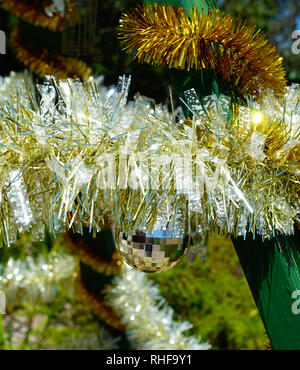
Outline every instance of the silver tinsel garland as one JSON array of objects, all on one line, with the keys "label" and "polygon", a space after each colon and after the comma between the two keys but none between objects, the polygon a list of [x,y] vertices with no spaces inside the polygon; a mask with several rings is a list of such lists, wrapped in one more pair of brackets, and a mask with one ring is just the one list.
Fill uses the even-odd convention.
[{"label": "silver tinsel garland", "polygon": [[44,303],[51,302],[57,294],[59,284],[64,284],[68,291],[68,295],[72,297],[74,290],[74,284],[76,276],[75,269],[76,263],[74,258],[70,256],[60,253],[52,254],[46,257],[40,255],[36,258],[29,256],[23,260],[10,258],[5,266],[0,267],[0,290],[5,291],[6,300],[6,304],[10,311],[24,302],[27,302],[33,305],[40,303]]},{"label": "silver tinsel garland", "polygon": [[235,236],[245,236],[249,231],[268,239],[277,233],[292,234],[295,222],[299,221],[299,106],[299,86],[288,87],[284,99],[276,99],[270,92],[259,104],[250,102],[247,106],[234,106],[232,118],[228,118],[229,100],[225,97],[208,96],[203,107],[192,90],[187,91],[185,103],[193,114],[195,119],[185,121],[178,112],[170,112],[165,106],[157,105],[150,99],[137,95],[134,101],[126,103],[130,80],[122,76],[116,88],[106,89],[93,79],[85,84],[72,80],[56,82],[50,76],[44,85],[37,85],[38,95],[28,76],[13,75],[2,83],[0,103],[0,154],[2,158],[0,166],[1,180],[0,197],[2,225],[1,229],[7,245],[14,240],[17,232],[37,227],[37,237],[41,236],[42,224],[46,224],[54,232],[74,227],[79,233],[85,225],[92,231],[99,231],[108,213],[118,232],[132,233],[136,230],[152,233],[162,212],[160,229],[177,235],[202,233],[219,228]]},{"label": "silver tinsel garland", "polygon": [[199,338],[184,336],[184,332],[192,328],[192,325],[188,322],[177,322],[173,320],[174,311],[159,294],[158,287],[153,284],[145,275],[128,267],[124,267],[122,273],[121,277],[116,277],[112,285],[107,290],[106,296],[109,303],[121,317],[127,328],[130,340],[135,343],[137,348],[143,350],[206,350],[211,348],[208,342],[202,343]]}]

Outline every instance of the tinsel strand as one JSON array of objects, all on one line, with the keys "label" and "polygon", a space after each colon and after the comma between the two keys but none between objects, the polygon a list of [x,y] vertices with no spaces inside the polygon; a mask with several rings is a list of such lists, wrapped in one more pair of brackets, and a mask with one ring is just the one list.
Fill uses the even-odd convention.
[{"label": "tinsel strand", "polygon": [[35,44],[30,42],[26,42],[22,39],[19,27],[18,26],[11,32],[11,47],[16,56],[16,58],[28,68],[32,72],[41,77],[45,77],[47,75],[51,75],[61,79],[66,78],[79,78],[84,81],[90,77],[92,73],[92,69],[84,62],[76,58],[64,57],[60,55],[55,56],[51,56],[48,49],[41,49]]},{"label": "tinsel strand", "polygon": [[93,251],[91,247],[82,240],[74,242],[68,233],[64,233],[64,241],[66,242],[66,246],[70,253],[78,258],[85,264],[91,267],[91,268],[99,273],[103,273],[106,275],[114,275],[119,274],[122,265],[122,261],[120,255],[117,251],[114,253],[110,261],[106,261],[102,259]]},{"label": "tinsel strand", "polygon": [[187,70],[199,70],[203,68],[215,70],[240,96],[251,95],[259,95],[271,88],[277,96],[282,96],[286,85],[285,73],[282,63],[282,59],[277,53],[275,47],[268,42],[264,34],[257,30],[255,26],[248,26],[240,19],[234,19],[230,14],[226,14],[218,10],[210,10],[206,16],[202,10],[199,14],[196,6],[188,16],[182,8],[169,5],[162,5],[158,3],[153,5],[138,5],[133,11],[123,14],[120,21],[120,38],[125,50],[140,62],[148,63],[161,67],[166,67]]},{"label": "tinsel strand", "polygon": [[14,187],[14,181],[24,183],[22,215],[31,215],[27,229],[42,221],[54,232],[69,229],[81,233],[84,226],[92,233],[101,231],[105,214],[110,213],[117,232],[130,233],[134,230],[152,231],[160,212],[164,213],[165,222],[172,226],[177,224],[179,215],[187,215],[189,233],[204,233],[218,228],[231,235],[244,237],[250,232],[268,239],[277,234],[293,234],[295,222],[299,222],[299,179],[300,171],[299,86],[288,87],[283,98],[278,100],[271,92],[264,95],[260,104],[249,102],[249,106],[237,106],[232,117],[228,120],[230,101],[227,97],[218,98],[214,95],[206,98],[202,107],[194,90],[187,91],[185,104],[193,113],[194,119],[186,122],[179,110],[178,115],[140,95],[127,104],[129,80],[121,77],[118,87],[109,89],[98,87],[93,79],[85,84],[72,80],[56,82],[49,79],[42,85],[37,86],[40,96],[36,96],[33,84],[16,76],[5,81],[1,96],[0,140],[2,160],[0,168],[1,178],[1,206],[2,222],[1,229],[7,243],[24,228],[22,216],[14,200],[21,196]]},{"label": "tinsel strand", "polygon": [[46,8],[50,6],[53,2],[50,0],[35,1],[25,0],[2,0],[0,5],[6,10],[11,12],[17,17],[22,19],[27,22],[40,27],[47,28],[52,31],[62,31],[63,29],[71,24],[73,24],[78,20],[79,14],[75,12],[72,13],[72,17],[69,13],[67,17],[62,17],[61,12],[56,12],[51,16],[46,15]]}]

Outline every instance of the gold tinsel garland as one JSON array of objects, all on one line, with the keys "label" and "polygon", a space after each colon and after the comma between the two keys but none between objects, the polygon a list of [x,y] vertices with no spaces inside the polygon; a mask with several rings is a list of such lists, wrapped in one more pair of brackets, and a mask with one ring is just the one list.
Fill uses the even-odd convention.
[{"label": "gold tinsel garland", "polygon": [[52,17],[48,16],[45,12],[45,8],[51,5],[52,1],[46,0],[36,0],[32,1],[28,0],[2,0],[0,5],[6,10],[12,12],[16,16],[31,24],[45,28],[47,28],[52,31],[61,31],[70,24],[74,23],[78,15],[72,13],[72,17],[68,13],[68,18],[62,17],[60,12],[54,13]]},{"label": "gold tinsel garland", "polygon": [[85,82],[92,74],[92,69],[84,62],[75,58],[71,58],[63,57],[59,55],[53,59],[50,55],[49,50],[45,48],[41,50],[38,46],[31,42],[24,44],[19,27],[16,27],[11,34],[11,46],[18,60],[26,66],[32,72],[41,77],[48,75],[52,75],[60,79],[67,78],[79,78]]},{"label": "gold tinsel garland", "polygon": [[122,265],[121,257],[117,250],[113,255],[110,261],[105,261],[98,256],[92,249],[88,244],[81,240],[75,242],[69,234],[65,232],[64,239],[67,244],[67,248],[71,254],[77,257],[85,264],[89,266],[94,270],[99,273],[103,273],[107,275],[115,275],[120,273],[120,269]]},{"label": "gold tinsel garland", "polygon": [[93,312],[97,317],[108,325],[117,330],[121,331],[125,331],[126,329],[125,325],[122,323],[121,319],[105,301],[100,301],[98,297],[94,294],[88,291],[88,290],[85,286],[82,281],[78,281],[77,293],[81,301],[84,301],[90,307]]},{"label": "gold tinsel garland", "polygon": [[120,35],[121,41],[128,53],[133,53],[135,59],[142,63],[148,63],[156,66],[174,68],[182,70],[193,70],[209,69],[214,70],[241,95],[259,95],[261,91],[272,89],[276,96],[282,96],[286,85],[285,72],[282,63],[282,58],[278,55],[274,46],[269,43],[264,34],[257,30],[255,26],[248,26],[240,19],[235,19],[229,14],[225,14],[218,10],[210,10],[206,16],[203,11],[198,13],[196,6],[188,17],[184,9],[167,5],[153,4],[155,5],[139,5],[132,11],[123,15],[120,21]]}]

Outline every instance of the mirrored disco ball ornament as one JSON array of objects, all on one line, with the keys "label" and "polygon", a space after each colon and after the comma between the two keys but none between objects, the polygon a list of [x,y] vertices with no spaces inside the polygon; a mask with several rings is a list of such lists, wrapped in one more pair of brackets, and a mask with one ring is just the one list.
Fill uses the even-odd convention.
[{"label": "mirrored disco ball ornament", "polygon": [[127,264],[140,271],[147,273],[158,273],[166,271],[175,266],[183,257],[188,250],[190,238],[189,236],[183,237],[172,237],[172,234],[165,231],[156,231],[152,234],[148,234],[138,230],[135,234],[131,235],[126,233],[120,232],[117,239],[117,244],[121,255]]}]

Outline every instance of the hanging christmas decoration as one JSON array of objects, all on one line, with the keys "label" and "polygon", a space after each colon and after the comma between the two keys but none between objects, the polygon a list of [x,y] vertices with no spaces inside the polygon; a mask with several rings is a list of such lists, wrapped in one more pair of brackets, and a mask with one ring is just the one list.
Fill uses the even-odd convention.
[{"label": "hanging christmas decoration", "polygon": [[149,273],[157,273],[166,271],[172,268],[180,261],[187,251],[189,246],[190,237],[186,235],[186,221],[184,215],[179,211],[175,218],[168,214],[168,207],[161,205],[156,216],[156,221],[151,234],[146,231],[138,230],[133,234],[129,234],[120,232],[116,242],[121,255],[129,265],[141,271]]},{"label": "hanging christmas decoration", "polygon": [[176,265],[186,253],[188,246],[189,237],[183,238],[181,237],[173,238],[167,233],[160,230],[155,232],[152,234],[146,234],[142,232],[138,232],[133,235],[128,235],[125,233],[120,233],[119,238],[117,241],[121,255],[128,264],[140,271],[150,273],[157,273],[167,271]]},{"label": "hanging christmas decoration", "polygon": [[[186,92],[186,104],[194,115],[193,119],[186,120],[148,99],[137,96],[134,102],[126,103],[130,80],[122,77],[117,88],[107,89],[98,87],[92,79],[86,84],[71,80],[56,82],[50,80],[43,85],[38,85],[39,96],[21,78],[4,81],[5,88],[1,100],[1,141],[3,161],[0,170],[3,181],[1,193],[2,231],[8,243],[18,231],[25,230],[41,219],[52,230],[74,229],[80,232],[84,226],[92,232],[100,231],[108,211],[115,224],[116,235],[134,235],[133,229],[155,237],[155,231],[180,230],[171,240],[198,233],[213,232],[216,228],[232,235],[245,237],[249,231],[264,238],[273,237],[276,233],[293,234],[294,224],[299,218],[299,86],[288,87],[283,98],[278,100],[272,93],[265,95],[260,104],[249,102],[249,107],[235,106],[233,116],[228,118],[228,98],[207,97],[202,108],[193,90]],[[160,218],[159,209],[165,213],[165,227],[156,226]],[[23,199],[24,205],[18,211],[13,199]],[[22,187],[14,188],[15,181],[22,183]],[[180,229],[177,228],[178,216],[181,221]]]}]

